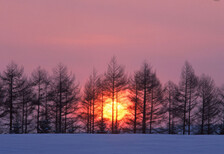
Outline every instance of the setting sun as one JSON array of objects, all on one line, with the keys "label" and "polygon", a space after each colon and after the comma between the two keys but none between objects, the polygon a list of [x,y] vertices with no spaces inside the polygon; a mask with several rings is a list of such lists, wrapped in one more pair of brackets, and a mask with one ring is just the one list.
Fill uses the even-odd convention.
[{"label": "setting sun", "polygon": [[[112,120],[112,103],[107,103],[104,107],[104,118],[108,118],[108,119]],[[118,103],[118,120],[120,120],[127,114],[127,110],[125,108],[122,104]],[[114,121],[116,118],[116,101],[114,104]]]}]

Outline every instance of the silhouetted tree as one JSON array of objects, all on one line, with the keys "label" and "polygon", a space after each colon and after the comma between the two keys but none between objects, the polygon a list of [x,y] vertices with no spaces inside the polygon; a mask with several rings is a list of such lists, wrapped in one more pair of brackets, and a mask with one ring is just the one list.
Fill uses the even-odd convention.
[{"label": "silhouetted tree", "polygon": [[105,98],[106,93],[104,79],[100,78],[99,79],[97,85],[98,91],[98,95],[99,109],[100,107],[99,111],[100,115],[98,116],[100,116],[100,120],[98,121],[99,133],[106,133],[106,119],[104,118],[104,114]]},{"label": "silhouetted tree", "polygon": [[219,101],[220,105],[219,110],[219,115],[217,116],[221,117],[219,119],[219,126],[217,131],[215,132],[218,134],[219,134],[223,135],[224,133],[224,86],[222,86],[219,90]]},{"label": "silhouetted tree", "polygon": [[84,94],[84,103],[83,105],[87,106],[87,111],[88,125],[87,123],[88,131],[86,132],[91,133],[95,133],[96,121],[96,108],[99,90],[98,89],[99,76],[97,75],[95,70],[93,70],[93,74],[89,76],[89,78],[85,85]]},{"label": "silhouetted tree", "polygon": [[47,73],[44,80],[44,90],[42,98],[43,97],[42,107],[43,109],[41,115],[41,120],[39,121],[40,123],[40,130],[39,128],[40,133],[50,133],[52,129],[51,125],[50,116],[51,115],[50,108],[51,107],[50,104],[50,99],[51,95],[50,92],[51,84],[50,80],[51,82],[51,78]]},{"label": "silhouetted tree", "polygon": [[[197,96],[196,92],[198,79],[197,78],[195,74],[192,66],[187,62],[185,62],[185,64],[183,68],[182,67],[181,78],[179,85],[179,89],[181,96],[181,100],[180,104],[182,109],[183,117],[182,115],[183,125],[183,134],[185,134],[186,130],[186,125],[188,125],[188,134],[190,135],[191,123],[191,111],[194,109],[196,101]],[[188,112],[188,116],[187,118],[187,114]],[[188,124],[187,123],[188,121]]]},{"label": "silhouetted tree", "polygon": [[[5,109],[5,92],[3,88],[3,84],[0,78],[0,133],[4,132],[4,127],[3,129],[4,124],[3,119],[7,114],[6,110]],[[0,75],[1,77],[1,73]]]},{"label": "silhouetted tree", "polygon": [[165,109],[168,114],[168,133],[171,134],[175,134],[175,124],[176,112],[177,102],[177,98],[176,98],[178,95],[178,86],[174,83],[172,81],[168,81],[165,85],[165,93],[164,91],[165,98],[164,98],[166,102],[167,103],[165,107],[167,109]]},{"label": "silhouetted tree", "polygon": [[71,134],[71,131],[76,131],[76,129],[80,127],[77,123],[77,112],[80,99],[80,91],[79,84],[75,82],[75,78],[74,75],[73,75],[68,76],[67,74],[67,79],[65,83],[66,88],[65,93],[65,97],[64,110],[63,108],[64,114],[64,133],[70,132]]},{"label": "silhouetted tree", "polygon": [[158,127],[161,122],[162,119],[163,121],[164,112],[165,111],[161,110],[163,105],[163,93],[162,86],[159,80],[156,75],[156,73],[154,73],[151,75],[150,84],[151,84],[149,88],[148,86],[149,98],[150,96],[149,101],[150,105],[149,114],[150,119],[149,120],[149,133],[151,134],[154,128],[154,124],[156,124]]},{"label": "silhouetted tree", "polygon": [[200,134],[210,134],[215,131],[213,130],[212,129],[212,124],[213,126],[216,124],[219,112],[219,105],[218,94],[218,90],[215,86],[214,82],[211,77],[204,75],[203,74],[200,78],[198,91],[200,103],[198,109],[197,114],[200,120]]},{"label": "silhouetted tree", "polygon": [[140,130],[140,125],[142,105],[142,93],[140,87],[140,79],[139,74],[135,73],[133,78],[130,79],[129,88],[129,97],[131,103],[133,103],[129,106],[128,111],[130,112],[131,116],[132,117],[127,118],[127,122],[128,126],[132,128],[133,129],[131,129],[133,133],[136,133],[139,128]]},{"label": "silhouetted tree", "polygon": [[17,106],[19,96],[18,95],[20,91],[21,86],[23,83],[23,75],[24,69],[13,62],[12,62],[6,66],[6,69],[0,76],[3,82],[3,89],[5,92],[5,112],[7,112],[7,116],[9,113],[9,133],[13,133],[13,121],[16,116],[17,109],[18,105]]},{"label": "silhouetted tree", "polygon": [[[5,95],[4,97],[5,93],[5,92],[3,88],[3,84],[0,78],[0,118],[4,117],[6,114],[6,112],[4,108],[4,101]],[[1,77],[1,73],[0,75]]]},{"label": "silhouetted tree", "polygon": [[43,69],[40,67],[37,68],[37,69],[33,71],[32,76],[32,78],[31,78],[35,93],[37,97],[36,98],[36,113],[37,111],[36,130],[38,134],[41,131],[39,130],[40,122],[41,110],[43,105],[44,99],[44,97],[45,93],[44,95],[45,90],[44,92],[45,85],[47,78],[47,72]]},{"label": "silhouetted tree", "polygon": [[90,91],[91,89],[91,100],[90,100],[92,103],[92,133],[95,133],[95,119],[96,115],[95,111],[96,107],[96,102],[98,95],[98,91],[97,87],[98,88],[97,86],[99,81],[99,78],[96,73],[95,70],[94,70],[92,75],[91,75],[89,79],[90,81],[91,87]]},{"label": "silhouetted tree", "polygon": [[[75,115],[75,110],[76,112],[78,108],[79,94],[79,88],[78,84],[75,83],[75,79],[73,74],[68,74],[68,70],[66,66],[60,64],[53,70],[52,83],[51,88],[52,100],[54,103],[52,107],[55,117],[55,132],[58,133],[63,133],[63,129],[62,126],[64,125],[64,132],[66,132],[67,128],[67,120],[68,118],[73,119],[77,118]],[[72,115],[70,114],[73,113]],[[64,119],[64,123],[63,122]]]},{"label": "silhouetted tree", "polygon": [[147,106],[149,99],[149,91],[148,91],[151,85],[150,79],[151,79],[153,73],[151,67],[145,62],[140,70],[140,71],[137,72],[140,79],[140,88],[143,93],[143,103],[142,116],[143,114],[142,119],[142,133],[145,134],[146,132],[147,124],[146,126],[147,116],[146,118],[147,112]]},{"label": "silhouetted tree", "polygon": [[[127,87],[127,78],[124,71],[124,67],[121,66],[117,64],[117,62],[116,57],[113,57],[110,62],[108,66],[107,70],[105,74],[105,83],[106,89],[112,102],[112,133],[117,133],[118,129],[118,108],[118,103],[120,103],[118,99],[121,92],[125,90]],[[116,112],[116,114],[114,117],[114,112]],[[115,126],[114,123],[114,119],[115,121]],[[115,116],[115,120],[114,118]]]},{"label": "silhouetted tree", "polygon": [[[27,133],[29,132],[28,127],[31,123],[32,119],[34,115],[32,115],[35,108],[33,102],[35,102],[34,97],[34,95],[31,82],[25,77],[22,79],[24,80],[24,84],[22,85],[20,93],[21,109],[22,114],[21,115],[21,121],[22,119],[21,126],[21,133]],[[33,126],[30,126],[31,130],[32,129],[31,127]]]},{"label": "silhouetted tree", "polygon": [[86,128],[86,132],[88,133],[92,133],[92,101],[91,103],[92,99],[92,93],[91,88],[92,90],[92,85],[90,80],[89,80],[85,83],[84,92],[84,100],[82,102],[82,113],[81,117],[84,121]]}]

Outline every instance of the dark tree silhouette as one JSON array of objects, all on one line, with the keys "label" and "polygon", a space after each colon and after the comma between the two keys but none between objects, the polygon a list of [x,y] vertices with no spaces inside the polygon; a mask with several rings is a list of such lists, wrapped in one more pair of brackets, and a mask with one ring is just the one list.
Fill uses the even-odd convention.
[{"label": "dark tree silhouette", "polygon": [[[5,102],[4,98],[5,92],[3,88],[3,84],[1,80],[0,81],[0,119],[6,115],[7,113],[5,109],[4,108],[4,100]],[[0,75],[1,77],[1,73]]]},{"label": "dark tree silhouette", "polygon": [[91,100],[92,99],[91,92],[91,83],[88,81],[87,81],[84,88],[84,94],[82,104],[82,109],[81,114],[80,116],[85,126],[84,126],[86,130],[86,133],[91,133],[92,131],[92,109],[91,111],[92,107]]},{"label": "dark tree silhouette", "polygon": [[149,133],[151,134],[154,128],[154,124],[157,125],[159,125],[163,119],[164,111],[160,110],[162,109],[161,106],[163,106],[163,93],[162,86],[160,82],[155,73],[154,72],[151,76],[150,82],[151,86],[149,88],[148,86],[149,98],[150,96],[149,100],[150,104],[148,105],[150,106],[149,113],[149,118],[150,116],[149,123]]},{"label": "dark tree silhouette", "polygon": [[13,133],[13,121],[16,116],[16,111],[18,99],[18,93],[20,92],[20,88],[23,83],[23,75],[24,69],[13,62],[12,62],[6,66],[6,70],[1,74],[1,79],[3,82],[3,88],[6,93],[5,94],[5,113],[6,111],[8,115],[9,113],[9,133]]},{"label": "dark tree silhouette", "polygon": [[199,118],[197,119],[200,119],[200,124],[201,128],[200,130],[200,134],[211,134],[215,131],[212,130],[212,125],[214,125],[217,121],[217,117],[219,113],[219,106],[220,108],[218,101],[218,91],[216,87],[215,86],[214,82],[211,77],[204,75],[203,74],[200,78],[198,91],[200,98],[200,102],[197,113],[198,113]]},{"label": "dark tree silhouette", "polygon": [[44,85],[43,97],[42,108],[43,108],[41,114],[40,126],[39,131],[41,133],[50,133],[52,128],[51,129],[50,122],[51,124],[50,118],[51,114],[50,116],[50,101],[49,103],[51,95],[50,93],[51,87],[51,77],[47,74],[46,74],[43,85]]},{"label": "dark tree silhouette", "polygon": [[36,124],[36,129],[37,133],[40,133],[40,118],[41,110],[43,105],[44,99],[44,95],[46,95],[44,90],[47,78],[47,72],[43,69],[40,67],[37,68],[37,69],[33,71],[32,76],[31,78],[34,89],[36,96],[36,102],[35,100],[37,117]]},{"label": "dark tree silhouette", "polygon": [[164,96],[165,94],[164,98],[165,96],[164,100],[167,104],[166,103],[165,109],[168,114],[168,133],[171,134],[175,134],[175,120],[176,116],[177,98],[176,100],[178,93],[178,86],[174,83],[172,81],[168,81],[165,85],[164,92],[165,90]]},{"label": "dark tree silhouette", "polygon": [[100,112],[99,110],[100,115],[98,116],[100,116],[100,120],[98,121],[99,133],[106,133],[106,119],[104,117],[104,113],[105,99],[105,95],[106,95],[104,79],[101,78],[103,77],[99,78],[97,85],[98,91],[98,97]]},{"label": "dark tree silhouette", "polygon": [[95,122],[96,112],[95,114],[96,107],[96,103],[98,95],[98,89],[97,85],[99,81],[99,77],[97,75],[95,70],[94,70],[92,75],[90,75],[88,80],[85,85],[84,94],[83,106],[86,106],[87,109],[84,114],[86,115],[88,120],[86,125],[87,127],[87,133],[95,133],[95,129],[96,125]]},{"label": "dark tree silhouette", "polygon": [[[77,111],[78,107],[78,102],[80,98],[79,93],[79,85],[75,83],[75,79],[73,74],[68,74],[68,70],[66,66],[59,64],[53,71],[52,82],[51,87],[52,101],[54,102],[53,107],[53,109],[55,117],[55,132],[58,133],[63,133],[63,129],[62,126],[64,125],[64,132],[66,132],[67,128],[67,123],[68,115]],[[75,117],[75,113],[68,118],[73,119],[74,123],[75,122],[77,117]],[[63,122],[64,119],[64,123]]]},{"label": "dark tree silhouette", "polygon": [[[120,103],[118,99],[122,91],[126,90],[127,86],[127,78],[124,71],[124,67],[121,66],[117,64],[117,62],[116,57],[113,57],[110,62],[108,66],[107,70],[105,74],[105,84],[108,95],[111,98],[112,102],[112,125],[111,127],[112,133],[117,133],[118,129],[118,108],[118,103]],[[115,99],[116,101],[116,109],[115,106]],[[114,111],[117,114],[115,115],[114,116]],[[115,123],[114,125],[114,121],[115,119]]]},{"label": "dark tree silhouette", "polygon": [[[181,79],[179,85],[179,89],[181,96],[181,103],[183,115],[182,119],[183,121],[183,134],[185,134],[186,130],[186,124],[188,127],[188,133],[190,136],[191,122],[191,111],[194,109],[197,96],[196,92],[197,86],[197,78],[195,74],[192,66],[187,62],[185,62],[184,66],[182,69],[181,75]],[[188,116],[187,118],[187,114],[188,112]],[[188,125],[187,123],[188,121]]]},{"label": "dark tree silhouette", "polygon": [[220,118],[219,119],[219,124],[220,122],[219,127],[217,131],[218,134],[222,134],[223,136],[224,132],[224,84],[219,90],[219,96],[220,104],[219,113],[219,117],[222,117]]},{"label": "dark tree silhouette", "polygon": [[153,73],[152,72],[152,68],[145,62],[142,67],[140,71],[137,72],[139,77],[140,77],[140,88],[142,92],[143,90],[143,105],[142,116],[143,114],[142,119],[142,133],[145,134],[146,132],[147,124],[146,126],[147,116],[146,118],[147,110],[147,106],[149,98],[149,94],[148,96],[149,91],[148,91],[151,85],[151,84],[150,80]]},{"label": "dark tree silhouette", "polygon": [[129,96],[128,96],[132,104],[129,106],[128,110],[131,114],[132,116],[128,118],[127,117],[127,122],[128,126],[132,128],[133,129],[131,129],[133,133],[136,133],[139,128],[140,130],[140,125],[142,105],[142,93],[140,87],[140,78],[139,74],[135,73],[134,75],[135,76],[130,79],[129,88]]},{"label": "dark tree silhouette", "polygon": [[[29,132],[28,127],[31,123],[31,121],[33,117],[32,113],[35,107],[33,102],[35,102],[34,97],[34,95],[31,82],[26,78],[24,78],[24,83],[21,88],[20,95],[21,107],[22,112],[21,119],[22,119],[21,126],[21,133],[27,133]],[[30,129],[32,129],[32,126],[30,126]]]}]

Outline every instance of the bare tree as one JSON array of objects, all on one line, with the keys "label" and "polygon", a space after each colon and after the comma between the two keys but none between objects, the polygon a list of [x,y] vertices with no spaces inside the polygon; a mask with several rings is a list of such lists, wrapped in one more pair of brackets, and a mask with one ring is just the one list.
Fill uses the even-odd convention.
[{"label": "bare tree", "polygon": [[37,105],[36,109],[37,115],[36,125],[36,129],[37,133],[40,133],[40,118],[41,110],[43,105],[45,92],[44,90],[46,81],[47,79],[47,72],[43,69],[40,67],[37,68],[37,69],[33,71],[32,76],[31,78],[34,89],[37,97],[36,100],[36,107]]},{"label": "bare tree", "polygon": [[163,119],[164,114],[162,109],[163,103],[163,93],[162,86],[159,80],[156,75],[156,73],[154,73],[151,75],[150,82],[150,87],[148,87],[149,97],[150,97],[149,100],[150,105],[149,114],[150,119],[149,120],[149,133],[151,134],[154,128],[154,124],[156,124],[156,126],[160,126],[159,125]]},{"label": "bare tree", "polygon": [[218,90],[215,86],[214,82],[211,77],[207,76],[203,74],[200,78],[199,86],[198,93],[199,91],[200,105],[198,108],[197,115],[199,116],[201,129],[200,130],[200,134],[210,134],[215,131],[212,130],[212,125],[214,125],[216,123],[218,114],[219,114],[219,105],[218,94]]},{"label": "bare tree", "polygon": [[64,111],[64,133],[70,132],[76,131],[76,128],[80,127],[75,125],[77,125],[77,113],[76,113],[78,109],[78,104],[80,100],[80,91],[79,84],[75,82],[75,77],[73,76],[67,76],[67,79],[65,83],[66,88],[65,95]]},{"label": "bare tree", "polygon": [[168,114],[168,133],[170,134],[174,134],[175,132],[175,122],[176,112],[175,114],[177,104],[177,100],[176,98],[178,94],[178,86],[174,83],[172,81],[168,81],[165,85],[165,98],[164,98],[167,103],[166,105],[166,109],[165,109]]},{"label": "bare tree", "polygon": [[[35,108],[34,104],[32,103],[36,100],[34,100],[34,95],[31,82],[25,77],[23,78],[24,82],[24,83],[21,88],[20,92],[21,108],[22,113],[21,118],[22,119],[21,126],[21,133],[27,133],[29,132],[28,127],[31,123],[33,115],[33,111]],[[29,126],[30,130],[32,130],[32,126]]]},{"label": "bare tree", "polygon": [[96,106],[96,102],[98,95],[98,91],[97,87],[98,88],[97,86],[99,81],[99,77],[97,75],[95,70],[93,70],[93,74],[91,75],[89,81],[90,79],[91,87],[91,95],[92,99],[91,97],[92,107],[92,133],[95,133],[95,120],[96,118],[95,119],[96,114],[95,112]]},{"label": "bare tree", "polygon": [[222,134],[223,136],[224,132],[224,86],[223,86],[219,89],[220,103],[220,108],[219,112],[220,112],[219,116],[221,117],[219,122],[220,122],[219,126],[219,130],[218,134]]},{"label": "bare tree", "polygon": [[[7,112],[5,108],[5,95],[6,93],[4,88],[3,90],[3,84],[1,80],[1,77],[0,79],[0,127],[1,125],[0,130],[1,133],[4,132],[4,124],[3,119],[7,114]],[[1,73],[0,75],[1,76]]]},{"label": "bare tree", "polygon": [[84,87],[84,91],[82,105],[82,109],[81,114],[80,116],[84,124],[86,129],[86,133],[92,133],[92,105],[91,101],[92,97],[91,92],[91,84],[89,80],[88,80],[85,85]]},{"label": "bare tree", "polygon": [[142,119],[142,133],[145,134],[146,132],[147,124],[146,126],[147,116],[146,118],[147,112],[147,106],[149,99],[149,94],[148,96],[149,91],[148,91],[151,85],[150,80],[153,73],[152,72],[152,68],[145,62],[140,70],[140,71],[137,72],[140,79],[140,88],[142,92],[143,90],[143,103],[142,116],[143,114]]},{"label": "bare tree", "polygon": [[[116,98],[118,99],[121,92],[125,90],[127,87],[127,78],[124,71],[124,67],[121,66],[117,64],[117,62],[116,57],[113,57],[110,62],[108,66],[107,70],[105,74],[105,84],[107,92],[108,92],[112,102],[112,124],[111,129],[112,127],[112,133],[117,133],[118,129],[118,108],[118,103],[120,103]],[[115,123],[114,125],[114,121],[115,119]],[[116,115],[113,114],[116,113]],[[114,101],[116,100],[116,102]]]},{"label": "bare tree", "polygon": [[129,88],[129,98],[132,103],[133,104],[129,106],[129,109],[128,109],[132,116],[129,118],[127,118],[127,124],[130,126],[128,127],[132,127],[132,132],[135,133],[136,133],[139,128],[140,130],[140,125],[142,104],[142,93],[140,87],[140,79],[139,74],[135,73],[133,78],[130,79]]},{"label": "bare tree", "polygon": [[21,83],[23,76],[24,69],[13,62],[12,62],[6,66],[6,70],[1,74],[1,78],[3,82],[3,88],[6,93],[5,94],[5,110],[9,116],[9,133],[13,133],[13,121],[15,116],[16,110],[16,104],[15,104],[18,100],[18,94],[20,90]]},{"label": "bare tree", "polygon": [[[188,125],[188,131],[188,135],[190,135],[191,125],[191,111],[194,109],[197,97],[196,91],[197,87],[198,80],[195,74],[192,66],[187,62],[185,62],[185,64],[183,68],[182,67],[181,79],[179,85],[179,90],[182,98],[180,103],[181,103],[183,115],[182,120],[183,118],[183,134],[185,134],[186,130],[186,125]],[[187,114],[188,112],[188,116],[187,118]],[[188,121],[188,124],[187,123]]]},{"label": "bare tree", "polygon": [[106,133],[106,119],[104,118],[104,114],[105,98],[106,93],[105,88],[104,79],[100,78],[99,78],[97,86],[98,88],[98,100],[100,103],[99,102],[100,106],[100,113],[99,117],[100,115],[100,120],[98,121],[99,131],[101,133]]},{"label": "bare tree", "polygon": [[47,133],[51,132],[51,128],[52,129],[50,125],[51,123],[50,118],[51,120],[50,115],[50,106],[51,108],[50,103],[51,92],[50,94],[51,87],[51,77],[47,74],[46,74],[43,85],[44,89],[42,97],[43,98],[42,101],[42,110],[40,119],[39,130],[40,133]]},{"label": "bare tree", "polygon": [[[69,114],[75,113],[74,114],[74,116],[78,108],[79,94],[79,85],[75,83],[75,80],[74,75],[68,73],[68,71],[67,67],[61,64],[60,64],[53,70],[52,83],[51,87],[52,101],[54,102],[53,107],[52,105],[55,115],[55,132],[58,133],[62,133],[63,131],[62,125],[63,126],[64,124],[64,132],[66,132],[67,128],[67,121]],[[72,116],[68,118],[75,118],[77,117],[70,115]]]},{"label": "bare tree", "polygon": [[84,104],[87,105],[88,105],[88,118],[89,118],[88,122],[89,132],[91,133],[95,133],[96,123],[96,118],[97,114],[96,112],[96,108],[98,104],[99,90],[99,83],[100,79],[95,70],[93,70],[93,72],[89,77],[88,81],[86,82],[85,89],[85,93],[84,102],[88,102]]},{"label": "bare tree", "polygon": [[[0,78],[0,118],[4,117],[6,114],[5,110],[4,109],[4,101],[5,95],[4,97],[5,93],[5,92],[3,88],[3,84]],[[0,75],[1,77],[1,73]]]}]

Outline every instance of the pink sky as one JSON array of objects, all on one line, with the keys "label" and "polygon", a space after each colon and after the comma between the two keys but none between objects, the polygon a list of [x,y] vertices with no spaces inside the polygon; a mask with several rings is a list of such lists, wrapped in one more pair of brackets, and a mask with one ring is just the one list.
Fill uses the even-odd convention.
[{"label": "pink sky", "polygon": [[33,69],[40,65],[48,69],[54,67],[57,63],[61,62],[68,66],[70,70],[74,72],[78,80],[82,83],[86,80],[94,67],[101,73],[106,70],[107,64],[113,55],[117,56],[120,63],[126,66],[126,70],[131,73],[139,68],[145,59],[156,69],[158,75],[163,83],[169,80],[179,82],[180,72],[185,60],[188,60],[193,66],[198,76],[202,73],[211,75],[215,80],[218,85],[224,84],[224,0],[215,1],[213,0],[38,0],[34,1],[28,0],[0,0],[0,70],[2,71],[9,62],[13,60],[17,63],[24,65],[27,74]]}]

